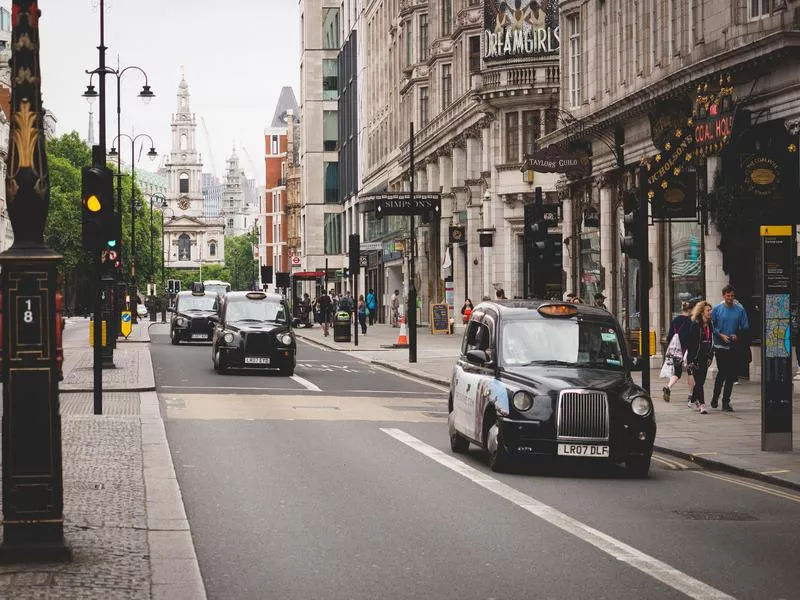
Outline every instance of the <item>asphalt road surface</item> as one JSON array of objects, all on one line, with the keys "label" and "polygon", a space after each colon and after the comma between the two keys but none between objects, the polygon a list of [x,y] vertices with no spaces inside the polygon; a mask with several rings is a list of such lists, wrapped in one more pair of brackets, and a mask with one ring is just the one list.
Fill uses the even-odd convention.
[{"label": "asphalt road surface", "polygon": [[463,457],[450,453],[446,425],[446,390],[379,369],[350,356],[300,344],[295,378],[261,374],[218,375],[212,370],[210,345],[173,346],[153,328],[152,356],[170,444],[208,595],[212,599],[452,599],[615,598],[798,598],[800,582],[800,494],[742,478],[706,471],[672,458],[656,455],[649,480],[631,480],[618,469],[587,462],[528,465],[511,474],[493,474],[486,466],[484,453],[473,447]]}]

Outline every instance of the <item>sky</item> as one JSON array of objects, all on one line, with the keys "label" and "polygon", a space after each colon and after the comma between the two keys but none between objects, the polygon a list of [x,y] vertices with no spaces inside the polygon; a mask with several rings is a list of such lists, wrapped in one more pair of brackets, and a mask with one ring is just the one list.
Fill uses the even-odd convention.
[{"label": "sky", "polygon": [[[152,162],[146,158],[149,143],[136,167],[152,171],[171,149],[170,119],[177,107],[176,95],[183,68],[191,96],[189,105],[197,118],[197,144],[206,172],[211,172],[212,155],[217,177],[224,177],[225,163],[235,143],[242,168],[262,185],[264,181],[264,128],[269,127],[282,86],[292,86],[299,101],[300,24],[297,0],[105,0],[106,65],[123,68],[133,64],[144,69],[155,98],[146,106],[137,96],[145,80],[137,70],[128,70],[122,78],[122,133],[149,133],[162,157]],[[99,0],[39,0],[42,16],[40,22],[43,105],[57,117],[57,135],[76,130],[86,140],[90,107],[82,95],[90,78],[85,72],[99,66]],[[107,147],[116,135],[116,77],[107,76]],[[122,160],[130,162],[130,141],[124,141]],[[95,139],[99,137],[97,105],[95,101]],[[205,118],[209,136],[204,133],[200,117]],[[0,0],[1,4],[10,10],[11,0]]]}]

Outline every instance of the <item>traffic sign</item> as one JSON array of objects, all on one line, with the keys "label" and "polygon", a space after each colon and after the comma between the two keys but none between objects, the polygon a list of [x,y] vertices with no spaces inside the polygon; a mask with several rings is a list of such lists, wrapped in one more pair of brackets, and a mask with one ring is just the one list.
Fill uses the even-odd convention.
[{"label": "traffic sign", "polygon": [[300,256],[292,256],[291,259],[291,264],[294,266],[300,266],[302,261]]},{"label": "traffic sign", "polygon": [[359,258],[359,266],[362,267],[368,267],[368,257],[365,255],[361,255]]},{"label": "traffic sign", "polygon": [[378,241],[379,242],[362,242],[360,246],[361,252],[376,251],[380,251],[383,247],[383,243]]},{"label": "traffic sign", "polygon": [[126,339],[130,334],[132,330],[132,317],[130,311],[121,311],[121,333]]}]

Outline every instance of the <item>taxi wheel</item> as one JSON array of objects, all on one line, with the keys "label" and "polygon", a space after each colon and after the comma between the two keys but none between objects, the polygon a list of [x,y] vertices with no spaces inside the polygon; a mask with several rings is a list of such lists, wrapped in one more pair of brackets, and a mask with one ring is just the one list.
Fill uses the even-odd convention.
[{"label": "taxi wheel", "polygon": [[220,374],[227,374],[227,368],[226,366],[220,350],[217,350],[215,355],[214,366],[215,370]]},{"label": "taxi wheel", "polygon": [[487,431],[486,438],[486,447],[489,454],[489,466],[493,472],[503,472],[507,470],[509,466],[510,458],[505,448],[501,438],[501,434],[496,422],[493,422]]},{"label": "taxi wheel", "polygon": [[180,341],[178,336],[174,330],[170,330],[171,343],[174,345],[179,345]]},{"label": "taxi wheel", "polygon": [[626,468],[629,475],[634,478],[647,478],[649,472],[651,461],[651,456],[637,456],[635,457],[630,457],[626,462]]},{"label": "taxi wheel", "polygon": [[455,431],[449,434],[450,440],[450,444],[451,450],[455,453],[466,453],[469,447],[470,442],[465,438]]}]

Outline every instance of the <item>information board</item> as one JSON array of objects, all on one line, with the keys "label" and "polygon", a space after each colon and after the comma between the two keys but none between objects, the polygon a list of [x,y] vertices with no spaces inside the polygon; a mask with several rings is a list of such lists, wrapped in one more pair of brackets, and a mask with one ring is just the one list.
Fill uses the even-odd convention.
[{"label": "information board", "polygon": [[447,304],[442,303],[431,304],[431,316],[430,321],[432,334],[448,334],[450,331],[450,312]]},{"label": "information board", "polygon": [[791,314],[795,256],[794,227],[790,225],[780,226],[761,226],[763,288],[764,292],[764,314],[762,336],[762,451],[792,451],[792,400],[793,390],[792,377]]}]

